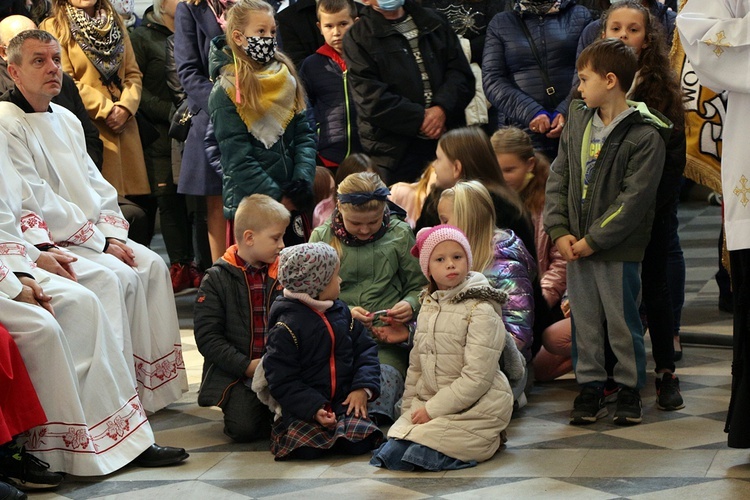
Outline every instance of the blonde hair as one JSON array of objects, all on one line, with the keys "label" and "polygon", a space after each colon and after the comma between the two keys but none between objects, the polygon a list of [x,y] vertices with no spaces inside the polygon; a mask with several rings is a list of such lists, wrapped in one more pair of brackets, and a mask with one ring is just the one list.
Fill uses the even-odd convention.
[{"label": "blonde hair", "polygon": [[518,193],[527,209],[534,214],[541,213],[544,207],[545,199],[545,188],[549,173],[550,162],[543,154],[534,150],[530,136],[522,130],[516,127],[504,127],[493,134],[490,140],[495,154],[512,154],[524,161],[535,157],[535,164],[532,172],[534,176],[530,182]]},{"label": "blonde hair", "polygon": [[[377,173],[371,172],[359,172],[348,175],[339,185],[337,191],[337,195],[357,193],[372,193],[377,189],[386,187]],[[350,211],[362,213],[378,210],[384,210],[386,206],[386,201],[376,200],[370,200],[362,204],[357,205],[350,203],[337,202],[339,211],[342,212]],[[338,237],[334,236],[329,243],[336,250],[341,258],[342,253],[342,248],[341,243]]]},{"label": "blonde hair", "polygon": [[257,231],[261,231],[272,225],[281,224],[288,225],[291,217],[289,211],[280,203],[269,196],[262,194],[253,194],[242,199],[236,210],[234,220],[234,233],[235,241],[239,243],[242,239],[244,232],[248,230]]},{"label": "blonde hair", "polygon": [[[256,73],[260,68],[259,64],[251,59],[245,52],[243,48],[235,43],[232,36],[233,31],[243,32],[249,21],[252,14],[262,12],[274,17],[275,13],[273,7],[267,2],[263,0],[240,0],[227,11],[226,43],[233,53],[234,59],[235,84],[241,93],[242,101],[237,104],[238,109],[244,109],[250,112],[257,113],[261,111],[261,88]],[[306,107],[304,89],[300,82],[294,65],[290,58],[277,50],[274,59],[285,65],[296,83],[295,112],[303,111]]]},{"label": "blonde hair", "polygon": [[[66,5],[70,4],[69,0],[52,0],[52,6],[53,12],[52,21],[52,25],[59,35],[58,37],[61,47],[67,46],[71,39],[70,21],[67,15]],[[129,37],[127,29],[123,22],[121,17],[108,0],[98,0],[95,6],[97,12],[102,9],[112,13],[113,20],[117,25],[121,32],[123,39]]]},{"label": "blonde hair", "polygon": [[480,181],[460,181],[452,188],[446,189],[441,194],[440,200],[447,199],[453,199],[453,214],[450,224],[460,229],[466,234],[469,241],[473,258],[473,271],[481,272],[490,266],[494,258],[494,250],[493,239],[496,232],[496,222],[495,207],[489,192]]}]

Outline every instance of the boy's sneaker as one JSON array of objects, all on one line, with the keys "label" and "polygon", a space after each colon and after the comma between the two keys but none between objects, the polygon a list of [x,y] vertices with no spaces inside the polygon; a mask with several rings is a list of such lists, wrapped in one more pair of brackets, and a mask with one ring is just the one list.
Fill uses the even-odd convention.
[{"label": "boy's sneaker", "polygon": [[604,385],[603,392],[603,399],[605,404],[613,403],[617,401],[618,397],[618,394],[620,390],[620,386],[615,382],[613,378],[608,378]]},{"label": "boy's sneaker", "polygon": [[44,489],[57,487],[62,482],[63,478],[62,474],[54,473],[49,471],[49,464],[27,453],[24,448],[20,448],[15,454],[6,456],[0,459],[0,479],[15,487],[22,489]]},{"label": "boy's sneaker", "polygon": [[586,425],[594,423],[600,418],[605,417],[608,413],[604,403],[602,389],[600,388],[586,386],[582,388],[581,392],[576,398],[574,402],[574,407],[570,415],[570,424],[575,425]]},{"label": "boy's sneaker", "polygon": [[634,425],[642,422],[642,405],[640,395],[637,390],[626,387],[622,387],[618,395],[617,404],[613,420],[616,425]]},{"label": "boy's sneaker", "polygon": [[679,379],[670,373],[664,373],[661,380],[659,378],[655,379],[657,399],[657,407],[662,410],[671,411],[683,408],[685,406],[680,392],[679,383]]}]

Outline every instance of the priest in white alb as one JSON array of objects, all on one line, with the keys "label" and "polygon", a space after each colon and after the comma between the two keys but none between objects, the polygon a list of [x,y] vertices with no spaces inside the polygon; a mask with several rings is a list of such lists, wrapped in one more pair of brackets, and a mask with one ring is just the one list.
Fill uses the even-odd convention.
[{"label": "priest in white alb", "polygon": [[83,476],[106,475],[130,463],[145,466],[159,466],[177,463],[188,457],[184,449],[154,445],[154,435],[129,373],[128,363],[110,331],[112,327],[96,295],[74,281],[45,271],[34,264],[42,253],[23,239],[20,224],[23,183],[11,163],[6,135],[0,131],[0,273],[0,322],[4,324],[17,344],[49,422],[29,430],[25,446],[26,451],[49,464],[51,470]]},{"label": "priest in white alb", "polygon": [[[15,167],[30,189],[23,208],[36,207],[40,220],[23,217],[24,238],[35,245],[47,241],[50,235],[54,243],[65,247],[79,257],[104,266],[115,272],[124,290],[139,394],[146,410],[155,411],[179,399],[187,388],[176,310],[167,266],[159,256],[147,248],[128,239],[128,226],[119,209],[116,191],[101,175],[86,152],[82,127],[74,114],[50,102],[60,90],[61,74],[59,45],[55,38],[43,31],[29,29],[12,39],[7,49],[9,73],[16,86],[9,94],[10,102],[0,102],[0,130],[8,134],[8,147]],[[38,57],[48,58],[43,64],[38,63]]]}]

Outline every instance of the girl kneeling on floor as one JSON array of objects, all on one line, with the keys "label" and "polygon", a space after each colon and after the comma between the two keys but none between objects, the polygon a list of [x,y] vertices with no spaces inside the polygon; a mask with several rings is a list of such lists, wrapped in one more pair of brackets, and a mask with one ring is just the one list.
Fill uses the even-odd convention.
[{"label": "girl kneeling on floor", "polygon": [[507,378],[500,370],[498,363],[506,339],[501,314],[507,295],[493,288],[481,273],[471,272],[472,260],[470,245],[465,235],[454,226],[440,225],[419,232],[412,254],[419,258],[420,267],[430,283],[422,299],[405,385],[401,416],[388,431],[389,440],[376,451],[370,464],[394,470],[423,469],[433,471],[471,467],[492,457],[502,443],[501,434],[508,424],[513,409],[513,398]]},{"label": "girl kneeling on floor", "polygon": [[383,438],[381,431],[368,419],[367,403],[380,394],[380,369],[375,342],[360,322],[353,320],[347,304],[338,299],[340,282],[338,253],[325,243],[307,243],[287,248],[280,253],[278,279],[284,287],[284,296],[277,299],[271,307],[268,324],[274,325],[268,332],[267,350],[262,363],[270,394],[280,404],[281,414],[272,427],[271,450],[278,461],[293,458],[310,459],[320,457],[328,451],[354,455],[366,453],[376,447]]}]

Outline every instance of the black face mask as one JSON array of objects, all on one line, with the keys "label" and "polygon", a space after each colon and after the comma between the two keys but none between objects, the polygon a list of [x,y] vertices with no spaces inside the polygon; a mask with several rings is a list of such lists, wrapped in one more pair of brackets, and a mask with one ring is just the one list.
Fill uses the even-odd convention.
[{"label": "black face mask", "polygon": [[276,52],[277,42],[275,37],[270,37],[248,36],[246,38],[248,45],[244,49],[246,54],[252,59],[260,64],[264,65],[271,61],[274,57]]}]

